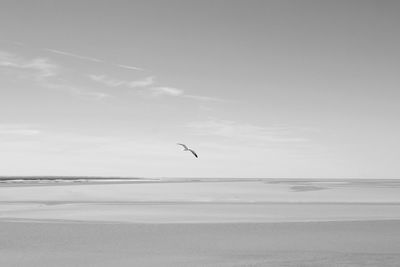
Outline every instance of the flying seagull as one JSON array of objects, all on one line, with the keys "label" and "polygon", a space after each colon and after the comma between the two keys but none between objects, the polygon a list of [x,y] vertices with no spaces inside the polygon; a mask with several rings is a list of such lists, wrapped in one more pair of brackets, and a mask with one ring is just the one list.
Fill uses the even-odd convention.
[{"label": "flying seagull", "polygon": [[190,151],[197,159],[198,157],[198,156],[195,151],[194,151],[186,146],[186,145],[181,143],[177,143],[177,144],[182,146],[184,149],[183,151]]}]

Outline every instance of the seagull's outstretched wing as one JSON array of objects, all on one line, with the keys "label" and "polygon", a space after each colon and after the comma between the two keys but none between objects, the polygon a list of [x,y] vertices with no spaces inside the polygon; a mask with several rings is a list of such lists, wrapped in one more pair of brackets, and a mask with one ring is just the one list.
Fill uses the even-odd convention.
[{"label": "seagull's outstretched wing", "polygon": [[195,151],[191,150],[193,149],[188,149],[197,159],[198,157],[198,156]]},{"label": "seagull's outstretched wing", "polygon": [[182,147],[186,150],[189,150],[187,146],[186,145],[181,143],[177,143],[177,145],[179,145],[184,146]]}]

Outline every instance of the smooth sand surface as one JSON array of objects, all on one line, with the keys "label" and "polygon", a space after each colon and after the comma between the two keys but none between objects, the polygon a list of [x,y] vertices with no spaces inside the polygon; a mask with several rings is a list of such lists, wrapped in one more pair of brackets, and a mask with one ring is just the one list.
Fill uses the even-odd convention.
[{"label": "smooth sand surface", "polygon": [[37,220],[62,220],[110,222],[155,223],[172,223],[263,222],[326,221],[361,220],[400,220],[400,181],[387,180],[335,181],[313,180],[233,180],[214,179],[197,181],[183,180],[170,180],[148,183],[102,184],[52,185],[0,186],[0,220],[20,219]]},{"label": "smooth sand surface", "polygon": [[400,205],[378,204],[324,204],[306,203],[302,204],[288,203],[190,203],[175,202],[177,203],[17,203],[0,204],[0,221],[21,220],[25,219],[39,221],[65,220],[93,222],[153,223],[221,223],[254,222],[301,222],[326,221],[395,220],[400,220]]},{"label": "smooth sand surface", "polygon": [[179,181],[164,181],[147,183],[103,184],[48,185],[24,186],[0,186],[0,202],[8,201],[43,202],[65,201],[80,202],[239,202],[247,202],[251,203],[262,202],[294,202],[331,203],[335,202],[354,203],[400,203],[400,181],[382,180],[358,181],[325,181],[321,180],[305,181],[274,181],[268,180],[246,181],[245,179],[238,181],[231,181],[217,180],[196,182],[183,180]]},{"label": "smooth sand surface", "polygon": [[0,187],[0,266],[203,266],[400,266],[400,181],[390,180],[270,180],[201,180],[195,181],[174,179],[147,183],[64,184],[61,180],[58,184],[25,184],[19,180],[16,186],[10,181]]},{"label": "smooth sand surface", "polygon": [[0,222],[0,266],[18,267],[33,266],[144,266],[318,266],[400,266],[400,221],[365,221],[361,222],[278,223],[251,224],[251,223],[235,224],[110,224],[88,223],[52,223]]}]

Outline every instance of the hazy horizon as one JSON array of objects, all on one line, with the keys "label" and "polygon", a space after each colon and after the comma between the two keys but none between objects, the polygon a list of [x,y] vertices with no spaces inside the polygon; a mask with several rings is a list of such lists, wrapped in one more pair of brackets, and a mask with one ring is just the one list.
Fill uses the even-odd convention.
[{"label": "hazy horizon", "polygon": [[[39,4],[32,1],[1,1],[0,9],[0,176],[58,176],[188,177],[336,178],[400,178],[399,160],[400,156],[399,89],[400,2],[392,1],[115,1],[46,1]],[[198,160],[177,146],[178,142],[186,143],[199,154]]]},{"label": "hazy horizon", "polygon": [[306,181],[310,180],[315,181],[350,181],[354,180],[379,181],[384,181],[397,180],[400,178],[383,178],[377,177],[373,178],[353,177],[342,178],[336,177],[249,177],[206,177],[200,177],[170,176],[120,176],[90,175],[86,176],[82,175],[59,175],[0,175],[0,180],[10,179],[10,180],[22,178],[23,179],[69,179],[73,178],[80,179],[123,179],[154,180],[164,180],[175,179],[184,181],[185,180],[214,180],[218,181],[231,180],[267,180],[280,181],[291,180]]}]

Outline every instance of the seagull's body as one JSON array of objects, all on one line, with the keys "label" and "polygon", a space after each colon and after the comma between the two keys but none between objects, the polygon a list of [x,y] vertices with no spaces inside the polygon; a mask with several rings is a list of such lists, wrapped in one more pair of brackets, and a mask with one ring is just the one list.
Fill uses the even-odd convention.
[{"label": "seagull's body", "polygon": [[186,145],[181,143],[177,143],[177,144],[182,146],[184,149],[183,151],[190,151],[197,159],[198,157],[198,156],[195,151],[194,151],[186,146]]}]

